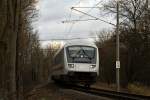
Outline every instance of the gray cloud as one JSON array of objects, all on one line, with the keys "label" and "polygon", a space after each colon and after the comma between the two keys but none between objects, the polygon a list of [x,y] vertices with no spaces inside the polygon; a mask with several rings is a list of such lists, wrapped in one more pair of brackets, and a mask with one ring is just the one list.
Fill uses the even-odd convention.
[{"label": "gray cloud", "polygon": [[[71,33],[69,33],[69,30],[72,25],[73,24],[69,23],[64,24],[60,22],[67,19],[69,19],[70,9],[70,7],[74,6],[79,1],[75,0],[42,0],[38,2],[39,12],[39,19],[37,23],[36,21],[36,28],[39,32],[39,35],[40,39],[54,39],[59,38],[82,37],[91,37],[91,32],[102,30],[104,28],[111,28],[112,26],[102,22],[97,21],[79,22],[74,24],[72,28]],[[87,2],[87,0],[81,0],[81,4],[86,6],[91,6],[92,4],[91,0],[89,0],[90,2],[91,3]],[[76,12],[72,12],[72,19],[78,19],[78,16],[82,15]],[[93,14],[98,15],[96,11],[96,10],[90,13]],[[93,0],[93,2],[100,1],[98,0]],[[86,18],[90,18],[88,17],[83,17]],[[88,5],[87,5],[88,3],[90,4]]]}]

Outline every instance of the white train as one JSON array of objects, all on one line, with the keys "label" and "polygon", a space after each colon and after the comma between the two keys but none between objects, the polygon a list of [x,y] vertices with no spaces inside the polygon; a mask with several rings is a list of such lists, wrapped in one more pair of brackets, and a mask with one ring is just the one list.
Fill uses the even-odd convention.
[{"label": "white train", "polygon": [[88,86],[96,82],[96,79],[99,74],[99,54],[97,46],[94,43],[77,41],[75,42],[69,42],[64,45],[56,54],[54,58],[55,60],[55,64],[53,68],[52,75],[52,79],[55,80],[60,80],[58,79],[64,80],[68,82],[77,83],[82,83],[87,86]]}]

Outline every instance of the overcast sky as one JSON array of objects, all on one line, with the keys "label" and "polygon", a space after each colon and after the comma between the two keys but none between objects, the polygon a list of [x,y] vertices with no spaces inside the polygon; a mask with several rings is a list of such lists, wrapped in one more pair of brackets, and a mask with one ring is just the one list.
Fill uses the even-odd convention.
[{"label": "overcast sky", "polygon": [[[82,21],[74,23],[62,23],[62,21],[68,20],[73,19],[71,20],[78,19],[87,19],[91,18],[87,16],[75,11],[71,11],[71,9],[70,8],[74,6],[77,7],[91,7],[93,6],[102,0],[39,0],[39,2],[37,5],[37,9],[39,9],[39,19],[36,23],[36,28],[39,32],[39,38],[42,40],[60,39],[75,38],[83,38],[96,36],[97,35],[93,33],[95,32],[106,29],[108,29],[112,28],[112,26],[107,24],[100,21]],[[85,12],[89,11],[90,14],[102,19],[109,21],[112,21],[112,19],[102,16],[101,11],[98,9],[91,9],[93,10],[82,8],[81,10],[81,8],[77,10],[80,10]],[[102,2],[97,6],[101,7],[101,4],[104,2]],[[79,17],[82,16],[82,18]],[[103,0],[104,1],[106,0]]]}]

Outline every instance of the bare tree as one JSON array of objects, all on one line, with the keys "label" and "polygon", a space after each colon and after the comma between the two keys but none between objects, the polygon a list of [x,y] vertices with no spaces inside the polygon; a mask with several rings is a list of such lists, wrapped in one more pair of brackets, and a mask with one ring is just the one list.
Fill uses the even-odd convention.
[{"label": "bare tree", "polygon": [[[147,15],[148,13],[147,4],[146,0],[121,0],[120,3],[120,11],[119,9],[121,23],[120,24],[120,33],[121,41],[126,47],[128,51],[128,56],[127,65],[128,63],[126,70],[128,81],[134,81],[138,80],[138,76],[140,75],[141,71],[147,69],[147,68],[150,64],[148,63],[149,61],[148,59],[150,54],[150,50],[148,46],[150,38],[148,38],[150,35],[149,28],[144,26],[149,26],[149,15]],[[105,11],[110,14],[115,14],[116,16],[116,2],[114,1],[110,1],[109,3],[104,5],[105,9],[104,11]],[[143,80],[144,78],[146,76],[143,76]],[[140,79],[140,81],[144,81],[142,80]]]},{"label": "bare tree", "polygon": [[[1,0],[0,3],[0,26],[1,24],[0,31],[0,42],[1,46],[0,51],[0,69],[2,69],[1,72],[0,86],[2,86],[2,93],[4,93],[2,96],[6,99],[15,100],[17,99],[16,94],[17,93],[18,95],[18,89],[17,85],[19,84],[18,81],[21,78],[17,77],[20,76],[20,66],[22,65],[18,64],[17,58],[18,60],[18,55],[22,54],[20,50],[20,48],[24,48],[28,46],[23,45],[19,46],[21,44],[26,44],[27,38],[25,40],[25,36],[26,38],[28,32],[30,31],[31,34],[31,30],[26,29],[32,26],[31,25],[30,23],[29,23],[33,17],[32,15],[36,14],[32,12],[31,13],[31,9],[33,11],[34,10],[30,8],[34,8],[34,6],[35,0]],[[31,14],[26,14],[29,10],[30,10],[30,13]],[[23,93],[20,90],[21,94]],[[1,93],[1,89],[0,91]]]}]

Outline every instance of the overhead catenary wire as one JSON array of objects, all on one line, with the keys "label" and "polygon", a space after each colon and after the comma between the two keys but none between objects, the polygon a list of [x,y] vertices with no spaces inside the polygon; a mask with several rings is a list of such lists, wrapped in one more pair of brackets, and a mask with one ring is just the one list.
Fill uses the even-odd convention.
[{"label": "overhead catenary wire", "polygon": [[[103,8],[101,7],[73,7],[76,8],[92,8],[90,9],[95,8]],[[87,11],[87,13],[88,13],[88,12]]]},{"label": "overhead catenary wire", "polygon": [[[69,32],[70,34],[72,30],[75,23],[72,23],[70,27],[69,28],[67,34],[68,32],[67,37],[69,34]],[[72,13],[72,8],[69,16],[69,21],[71,21]],[[80,4],[81,0],[79,0],[76,5]]]},{"label": "overhead catenary wire", "polygon": [[[77,20],[71,20],[71,22],[73,22],[84,21],[95,20],[99,20],[94,18],[92,19],[85,19],[81,20],[75,19]],[[70,23],[70,21],[66,20],[67,21],[62,21],[62,23]]]},{"label": "overhead catenary wire", "polygon": [[[69,34],[69,32],[70,34],[72,30],[75,23],[75,22],[79,21],[83,21],[96,20],[100,20],[97,18],[89,19],[77,20],[71,20],[71,14],[73,9],[71,9],[71,12],[69,16],[69,20],[67,21],[66,19],[66,21],[62,21],[62,23],[66,23],[69,22],[68,23],[72,21],[73,22],[70,27],[67,33]],[[100,1],[97,3],[92,7],[80,7],[80,6],[76,8],[91,8],[87,13],[91,11],[92,9],[97,8],[102,8],[100,7],[96,7],[103,1]],[[79,0],[79,1],[76,5],[80,4],[81,2],[81,0]],[[83,12],[84,15],[80,16],[80,19],[85,15]]]},{"label": "overhead catenary wire", "polygon": [[[82,19],[85,15],[86,14],[79,16],[79,19],[74,20],[70,20],[62,21],[62,23],[67,23],[71,22],[84,21],[95,20],[99,20],[94,18],[95,19],[85,19],[81,20],[81,17]],[[95,6],[89,7],[82,7],[78,6],[80,7],[75,7],[75,6],[72,8],[92,8],[86,12],[84,13],[90,13],[88,12],[93,11],[91,10],[95,8],[99,8],[99,9],[103,7],[96,7],[103,1],[99,1],[99,2],[94,5]],[[81,1],[82,0],[80,0],[79,4]]]},{"label": "overhead catenary wire", "polygon": [[[87,13],[91,12],[93,8],[94,9],[94,8],[97,8],[98,5],[103,1],[100,1],[94,5],[93,7],[88,7],[91,8],[91,9],[86,12]],[[80,16],[79,19],[82,18],[84,15]],[[84,7],[80,7],[80,8],[84,8]],[[79,7],[76,7],[76,8],[79,8]],[[98,7],[99,9],[100,7]],[[75,7],[74,7],[75,8]]]},{"label": "overhead catenary wire", "polygon": [[[74,23],[71,23],[71,25],[67,33],[70,33],[73,27]],[[69,22],[71,20],[72,14],[72,9],[69,16]]]},{"label": "overhead catenary wire", "polygon": [[113,36],[99,36],[97,37],[96,35],[95,37],[91,37],[81,38],[73,38],[65,39],[61,38],[53,39],[42,39],[44,40],[40,39],[39,41],[46,41],[59,40],[76,40],[80,39],[78,40],[87,39],[91,39],[96,38],[94,39],[105,38],[111,38]]},{"label": "overhead catenary wire", "polygon": [[99,18],[94,16],[82,11],[78,10],[73,7],[71,9],[75,10],[76,11],[84,14],[88,16],[96,19],[106,23],[112,25],[116,27],[116,25],[112,23]]},{"label": "overhead catenary wire", "polygon": [[[102,8],[100,7],[96,7],[103,1],[100,1],[97,3],[92,7],[73,7],[72,6],[71,11],[68,22],[66,19],[66,21],[62,21],[62,23],[67,23],[72,22],[72,23],[68,31],[68,35],[70,33],[73,28],[73,27],[75,23],[75,22],[80,21],[84,21],[95,20],[99,20],[106,23],[110,24],[114,26],[116,26],[116,25],[110,22],[108,22],[99,18],[92,15],[88,14],[92,9],[97,8]],[[80,15],[79,20],[71,20],[71,16],[72,10],[78,11],[79,12],[83,14],[85,14],[81,16]],[[88,12],[84,12],[76,9],[74,8],[91,8]],[[53,40],[66,40],[79,39],[88,39],[86,38],[72,38],[70,39],[50,39]],[[90,17],[91,17],[93,18],[85,19],[80,19],[85,15],[86,15]],[[81,0],[77,3],[80,4]],[[93,38],[97,38],[99,37],[95,37]]]}]

